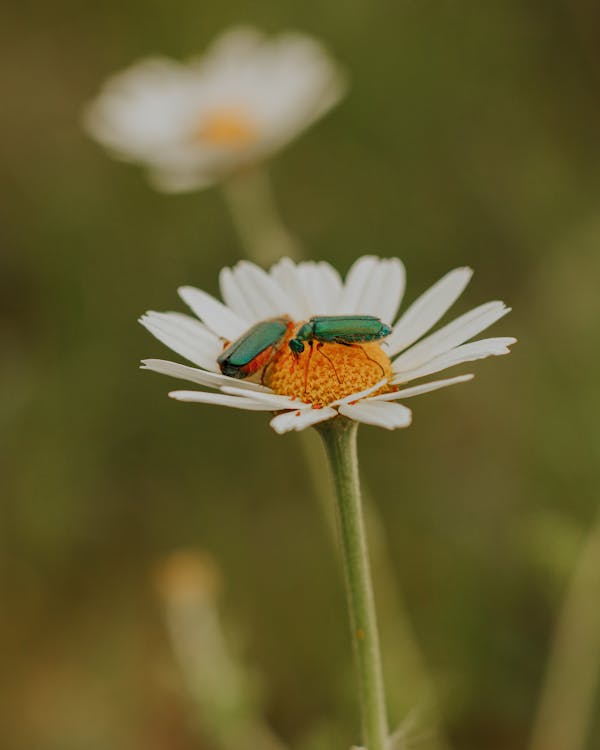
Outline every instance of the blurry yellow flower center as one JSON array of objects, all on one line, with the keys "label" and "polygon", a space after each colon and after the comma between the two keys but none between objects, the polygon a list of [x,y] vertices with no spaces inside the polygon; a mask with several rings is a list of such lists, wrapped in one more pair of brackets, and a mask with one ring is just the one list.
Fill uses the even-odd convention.
[{"label": "blurry yellow flower center", "polygon": [[217,146],[226,146],[236,147],[247,146],[256,140],[258,136],[258,130],[256,125],[250,117],[240,109],[228,108],[215,111],[206,115],[197,128],[194,134],[195,139]]},{"label": "blurry yellow flower center", "polygon": [[[305,350],[296,358],[287,345],[291,333],[264,372],[264,384],[273,389],[276,393],[293,397],[317,407],[323,407],[336,400],[372,387],[384,377],[390,379],[392,375],[391,362],[381,346],[375,342],[349,346],[332,343],[313,343],[312,352],[309,344],[305,344]],[[396,390],[393,386],[385,385],[378,392]]]}]

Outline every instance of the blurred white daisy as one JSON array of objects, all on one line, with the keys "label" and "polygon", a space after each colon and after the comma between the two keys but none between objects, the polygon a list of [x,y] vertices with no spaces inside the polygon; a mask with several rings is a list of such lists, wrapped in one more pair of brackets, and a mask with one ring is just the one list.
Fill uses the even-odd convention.
[{"label": "blurred white daisy", "polygon": [[[507,353],[515,338],[499,337],[469,341],[510,311],[500,300],[485,303],[425,336],[459,297],[473,274],[469,267],[452,270],[411,304],[396,321],[387,339],[351,347],[333,343],[324,345],[320,356],[307,348],[297,359],[286,344],[302,322],[314,316],[370,314],[390,323],[396,319],[405,287],[405,271],[401,260],[365,256],[354,262],[344,282],[332,266],[324,262],[304,262],[297,264],[284,257],[267,272],[247,260],[220,272],[220,286],[223,302],[194,287],[180,287],[179,294],[197,317],[174,312],[147,312],[139,321],[166,346],[193,363],[195,367],[157,359],[143,360],[142,367],[214,389],[197,391],[179,390],[169,394],[173,399],[258,411],[277,412],[270,425],[279,433],[301,429],[341,415],[357,421],[392,429],[409,426],[412,411],[398,401],[473,378],[470,374],[403,387],[408,383],[469,361]],[[223,376],[216,362],[226,343],[237,339],[258,321],[284,315],[294,321],[263,374],[264,383]]]},{"label": "blurred white daisy", "polygon": [[109,79],[98,96],[85,111],[85,125],[88,132],[117,158],[145,165],[156,189],[170,192],[186,191],[211,185],[278,150],[338,102],[345,90],[344,75],[317,41],[298,33],[286,33],[268,40],[255,29],[242,27],[230,30],[217,39],[203,55],[184,64],[165,58],[147,58]]}]

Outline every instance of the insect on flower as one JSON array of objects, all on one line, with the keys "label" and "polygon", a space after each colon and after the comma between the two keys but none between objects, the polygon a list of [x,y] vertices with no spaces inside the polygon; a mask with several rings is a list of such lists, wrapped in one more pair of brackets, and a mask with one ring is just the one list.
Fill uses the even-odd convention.
[{"label": "insect on flower", "polygon": [[304,351],[304,341],[312,346],[314,340],[318,342],[318,346],[324,343],[335,343],[349,346],[353,346],[361,342],[370,342],[386,337],[392,332],[392,328],[375,316],[365,315],[340,315],[338,316],[319,316],[313,317],[306,323],[302,325],[293,338],[289,342],[289,346],[293,353],[298,355]]},{"label": "insect on flower", "polygon": [[[288,343],[296,363],[305,348],[305,342],[311,348],[306,362],[305,377],[307,378],[315,340],[317,342],[316,350],[329,361],[339,383],[340,378],[334,364],[322,348],[325,343],[360,347],[366,357],[382,369],[360,346],[360,342],[369,342],[383,338],[391,333],[391,328],[375,316],[349,315],[351,316],[326,316],[314,317],[302,324]],[[233,342],[229,343],[217,359],[218,367],[224,375],[238,379],[246,379],[262,370],[261,379],[262,384],[269,366],[282,345],[284,337],[293,330],[294,324],[287,315],[258,322]]]},{"label": "insect on flower", "polygon": [[[304,262],[297,264],[285,257],[266,271],[246,261],[222,270],[219,278],[223,302],[193,286],[180,288],[180,295],[196,316],[148,311],[140,321],[161,342],[192,363],[193,367],[160,359],[144,359],[143,368],[197,384],[201,389],[172,391],[175,400],[216,405],[250,411],[276,412],[270,423],[277,433],[299,430],[341,416],[352,420],[391,429],[407,427],[411,422],[411,410],[400,401],[470,380],[471,373],[433,380],[427,377],[474,360],[507,354],[514,337],[474,338],[510,311],[501,301],[489,301],[463,313],[440,327],[436,327],[467,286],[473,272],[468,267],[451,270],[398,314],[405,286],[404,266],[399,259],[365,256],[354,262],[345,279],[327,262]],[[248,375],[258,374],[262,367],[260,384]]]},{"label": "insect on flower", "polygon": [[[381,370],[383,375],[384,371],[380,364],[371,358],[359,344],[375,341],[387,336],[392,332],[392,328],[377,317],[369,315],[341,315],[337,316],[315,316],[301,326],[294,336],[288,343],[290,349],[296,358],[305,350],[305,341],[311,349],[307,365],[307,374],[314,342],[317,342],[316,350],[328,359],[322,350],[323,344],[330,343],[361,348],[366,358],[374,362]],[[342,382],[332,362],[331,363],[338,382]]]},{"label": "insect on flower", "polygon": [[277,351],[281,342],[287,331],[291,329],[293,325],[289,317],[283,316],[258,322],[238,338],[227,346],[217,359],[217,363],[223,375],[239,379],[244,379],[256,373],[263,368],[261,383],[265,372]]}]

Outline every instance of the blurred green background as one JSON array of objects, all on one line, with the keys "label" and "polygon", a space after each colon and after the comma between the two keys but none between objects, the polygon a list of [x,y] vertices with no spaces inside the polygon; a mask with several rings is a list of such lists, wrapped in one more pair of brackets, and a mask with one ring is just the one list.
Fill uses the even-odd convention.
[{"label": "blurred green background", "polygon": [[[166,397],[171,381],[136,369],[140,357],[165,357],[168,351],[135,322],[145,309],[183,309],[175,287],[189,282],[215,293],[218,269],[239,259],[241,250],[218,190],[168,198],[151,191],[139,169],[112,161],[80,131],[80,111],[107,75],[152,52],[183,58],[198,51],[228,25],[244,21],[274,32],[294,27],[322,38],[351,74],[351,93],[337,109],[272,161],[270,169],[283,217],[315,258],[328,259],[343,271],[363,252],[400,256],[407,265],[409,301],[454,266],[470,264],[477,274],[455,310],[461,312],[489,299],[503,298],[515,309],[490,335],[515,335],[521,340],[510,357],[475,364],[476,381],[413,401],[414,426],[392,433],[362,426],[359,439],[363,473],[385,525],[394,573],[438,698],[447,734],[455,750],[526,748],[559,605],[598,504],[600,259],[600,10],[589,0],[400,1],[204,3],[154,0],[97,3],[33,0],[4,4],[0,26],[0,77],[3,93],[0,202],[0,331],[1,611],[0,744],[4,750],[215,750],[218,745],[196,730],[181,674],[172,655],[153,573],[164,556],[181,547],[209,551],[221,567],[220,609],[231,648],[249,669],[269,724],[295,749],[346,748],[359,738],[345,609],[337,560],[295,436],[277,437],[260,414],[174,403]],[[408,678],[388,666],[388,681],[405,703],[390,708],[396,722],[420,702]],[[383,595],[384,652],[398,652]],[[600,747],[600,722],[595,721],[586,749]]]}]

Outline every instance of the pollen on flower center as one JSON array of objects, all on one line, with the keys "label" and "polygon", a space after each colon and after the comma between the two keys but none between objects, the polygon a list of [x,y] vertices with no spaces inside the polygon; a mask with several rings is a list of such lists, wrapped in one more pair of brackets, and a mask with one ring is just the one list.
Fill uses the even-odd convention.
[{"label": "pollen on flower center", "polygon": [[212,145],[238,147],[247,146],[258,138],[258,130],[256,124],[243,110],[234,108],[224,108],[208,114],[204,117],[194,132],[194,139]]},{"label": "pollen on flower center", "polygon": [[[264,383],[277,393],[297,398],[316,407],[323,407],[336,400],[372,387],[384,377],[391,379],[392,375],[391,362],[379,343],[375,342],[347,346],[334,343],[313,344],[312,348],[307,344],[303,352],[296,358],[287,345],[291,333],[264,372]],[[393,386],[384,386],[380,392],[394,390]]]}]

